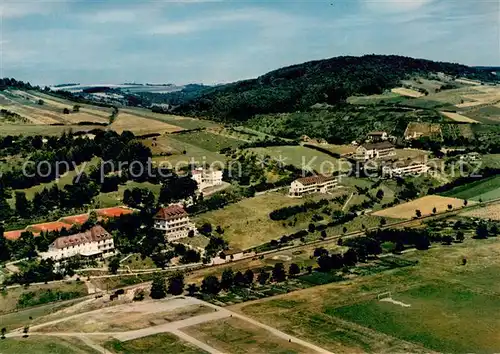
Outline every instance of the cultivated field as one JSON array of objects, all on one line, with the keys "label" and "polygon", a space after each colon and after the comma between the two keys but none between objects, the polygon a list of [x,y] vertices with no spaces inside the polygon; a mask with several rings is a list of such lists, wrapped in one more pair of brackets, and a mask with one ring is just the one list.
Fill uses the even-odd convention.
[{"label": "cultivated field", "polygon": [[182,128],[166,123],[156,120],[149,119],[136,116],[126,113],[119,113],[118,116],[111,126],[111,128],[119,133],[128,130],[132,132],[136,135],[142,135],[154,133],[170,133],[180,131],[182,130]]},{"label": "cultivated field", "polygon": [[141,108],[126,108],[124,109],[120,109],[120,111],[131,115],[149,119],[156,120],[162,122],[188,130],[214,127],[218,126],[216,123],[206,120],[197,119],[193,118],[185,117],[166,114],[155,113],[149,110]]},{"label": "cultivated field", "polygon": [[223,149],[230,148],[237,148],[242,145],[245,141],[238,139],[226,136],[216,134],[206,131],[201,131],[197,132],[186,133],[176,134],[170,137],[173,139],[185,143],[196,146],[211,152],[218,152]]},{"label": "cultivated field", "polygon": [[494,205],[490,205],[480,208],[476,209],[462,213],[461,216],[471,217],[485,219],[497,220],[500,221],[500,204],[492,204]]},{"label": "cultivated field", "polygon": [[489,201],[495,199],[500,198],[500,176],[494,176],[489,178],[480,180],[464,185],[455,188],[443,194],[443,196],[465,199],[476,201]]},{"label": "cultivated field", "polygon": [[[333,352],[428,352],[432,350],[440,352],[497,352],[500,347],[500,338],[495,334],[500,322],[495,310],[500,304],[500,287],[497,282],[500,265],[500,243],[496,238],[483,241],[468,239],[464,243],[451,246],[434,246],[428,251],[418,251],[407,254],[402,258],[420,262],[415,266],[308,289],[267,299],[231,306],[232,310],[244,313],[264,323],[270,324],[284,331],[315,343]],[[394,302],[378,301],[377,294],[391,290]],[[465,267],[460,264],[463,256],[470,260]]]},{"label": "cultivated field", "polygon": [[392,92],[400,95],[403,96],[415,98],[423,97],[425,95],[415,90],[404,88],[394,88],[390,91]]},{"label": "cultivated field", "polygon": [[346,170],[348,169],[348,165],[340,160],[318,151],[301,146],[275,146],[277,147],[257,148],[247,149],[263,157],[268,156],[273,160],[281,163],[285,165],[293,165],[298,168],[303,169],[312,169],[321,174],[329,174],[336,171]]},{"label": "cultivated field", "polygon": [[441,114],[450,119],[457,122],[466,123],[477,123],[479,122],[463,115],[457,113],[451,112],[441,112]]},{"label": "cultivated field", "polygon": [[372,215],[383,217],[388,217],[396,219],[411,219],[416,216],[416,210],[420,210],[423,216],[432,215],[432,209],[436,207],[437,213],[443,212],[449,210],[447,205],[451,205],[455,209],[460,208],[464,206],[464,200],[455,198],[451,198],[431,195],[387,209],[376,212]]},{"label": "cultivated field", "polygon": [[263,353],[272,354],[295,353],[311,353],[310,349],[307,349],[298,344],[291,343],[281,338],[275,336],[268,331],[237,318],[230,318],[208,322],[183,329],[182,331],[220,351],[226,353],[252,353],[256,354]]}]

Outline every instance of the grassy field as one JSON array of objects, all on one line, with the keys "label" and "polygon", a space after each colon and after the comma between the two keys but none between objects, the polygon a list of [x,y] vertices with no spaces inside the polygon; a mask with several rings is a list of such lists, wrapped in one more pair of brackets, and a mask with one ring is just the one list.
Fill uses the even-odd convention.
[{"label": "grassy field", "polygon": [[0,353],[20,353],[43,354],[98,354],[98,352],[84,344],[80,339],[64,337],[44,336],[40,336],[31,336],[28,338],[11,338],[0,341]]},{"label": "grassy field", "polygon": [[454,121],[462,123],[478,123],[478,121],[470,118],[461,114],[452,112],[441,112],[442,115]]},{"label": "grassy field", "polygon": [[218,152],[222,149],[229,148],[237,148],[242,145],[245,141],[238,139],[226,136],[216,134],[205,131],[199,131],[195,132],[171,135],[171,139],[175,140],[195,146],[211,152]]},{"label": "grassy field", "polygon": [[395,88],[390,91],[392,92],[399,95],[409,97],[416,98],[423,97],[424,95],[424,94],[418,91],[410,89],[404,88]]},{"label": "grassy field", "polygon": [[122,112],[145,118],[151,119],[166,123],[172,125],[180,127],[187,130],[204,128],[208,128],[218,126],[217,123],[211,122],[211,121],[173,115],[156,113],[150,111],[150,110],[139,108],[129,108],[125,109],[121,109]]},{"label": "grassy field", "polygon": [[443,196],[476,201],[482,200],[483,201],[487,201],[495,199],[500,198],[500,176],[494,176],[489,178],[480,180],[464,185],[455,188],[443,194]]},{"label": "grassy field", "polygon": [[[497,352],[500,347],[500,338],[495,333],[500,324],[496,311],[499,305],[500,283],[496,282],[500,268],[500,242],[496,239],[489,239],[484,242],[467,238],[463,244],[455,244],[451,247],[435,246],[428,251],[419,251],[406,254],[403,258],[419,262],[417,266],[406,268],[313,288],[271,298],[234,306],[232,308],[270,325],[336,352],[427,352],[431,350],[442,352]],[[404,307],[395,304],[377,301],[377,294],[391,290],[393,299],[412,306]],[[462,256],[470,260],[465,267],[461,265]]]},{"label": "grassy field", "polygon": [[291,164],[298,168],[307,168],[309,167],[319,173],[326,174],[332,173],[334,171],[347,170],[348,166],[346,164],[342,164],[341,161],[321,152],[301,146],[277,146],[279,147],[256,148],[248,149],[251,151],[261,156],[269,156],[277,161],[281,161],[285,165]]},{"label": "grassy field", "polygon": [[96,197],[95,208],[105,208],[117,206],[122,205],[123,194],[126,189],[141,188],[146,188],[153,192],[156,198],[160,195],[161,185],[156,185],[149,182],[140,183],[132,181],[128,181],[125,185],[118,185],[118,191],[106,193],[101,193]]},{"label": "grassy field", "polygon": [[111,124],[111,128],[119,133],[120,133],[126,130],[133,132],[136,135],[142,135],[154,133],[170,133],[179,131],[183,128],[160,121],[141,117],[137,116],[127,113],[119,113],[115,121]]},{"label": "grassy field", "polygon": [[347,99],[348,103],[356,105],[373,105],[385,103],[396,103],[404,101],[406,99],[397,93],[388,91],[383,94],[378,95],[362,96],[352,96]]},{"label": "grassy field", "polygon": [[177,337],[168,333],[162,333],[160,334],[154,335],[141,338],[125,342],[121,342],[115,339],[105,343],[104,347],[114,353],[119,354],[137,354],[141,353],[156,354],[172,353],[181,354],[202,354],[206,352],[202,350],[182,341]]},{"label": "grassy field", "polygon": [[184,332],[216,349],[226,353],[257,353],[280,354],[309,353],[310,351],[302,346],[285,340],[275,336],[266,330],[251,324],[243,320],[235,318],[230,318],[221,320],[209,322],[183,329]]},{"label": "grassy field", "polygon": [[55,126],[47,125],[14,124],[7,124],[1,125],[0,123],[0,136],[13,135],[13,136],[18,135],[32,136],[33,135],[58,136],[65,132],[70,132],[68,131],[78,132],[82,131],[86,132],[95,128],[101,129],[102,127],[93,126],[77,125],[59,125]]},{"label": "grassy field", "polygon": [[320,199],[325,196],[314,196],[309,198],[299,199],[290,198],[282,193],[275,192],[266,194],[252,198],[245,199],[237,203],[230,205],[223,209],[202,214],[194,218],[195,222],[200,225],[206,222],[211,223],[214,227],[220,225],[225,231],[223,237],[229,242],[230,246],[245,249],[253,247],[281,237],[281,236],[306,228],[310,221],[308,218],[301,218],[294,227],[279,221],[272,221],[269,217],[269,213],[273,211],[287,206],[300,205],[311,199]]},{"label": "grassy field", "polygon": [[488,205],[488,206],[465,212],[459,215],[463,216],[485,219],[497,220],[500,221],[500,204],[494,204],[492,205]]}]

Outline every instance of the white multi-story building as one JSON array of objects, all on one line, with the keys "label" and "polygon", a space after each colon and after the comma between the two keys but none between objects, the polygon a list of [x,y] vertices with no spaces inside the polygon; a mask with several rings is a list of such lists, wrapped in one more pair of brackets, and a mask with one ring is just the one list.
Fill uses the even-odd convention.
[{"label": "white multi-story building", "polygon": [[378,142],[385,141],[389,139],[387,132],[383,131],[376,131],[368,133],[368,140],[371,142]]},{"label": "white multi-story building", "polygon": [[366,161],[374,159],[384,158],[389,157],[397,155],[396,154],[395,148],[393,144],[387,141],[383,141],[385,142],[363,144],[357,148],[354,157],[357,160]]},{"label": "white multi-story building", "polygon": [[198,168],[192,171],[192,179],[196,181],[198,185],[198,191],[202,191],[207,188],[219,185],[223,184],[222,183],[223,172],[220,170],[210,169]]},{"label": "white multi-story building", "polygon": [[414,175],[418,175],[429,172],[430,168],[423,160],[416,160],[412,161],[397,161],[390,164],[382,167],[382,176],[387,178],[402,177]]},{"label": "white multi-story building", "polygon": [[301,197],[304,195],[314,193],[327,193],[334,189],[338,186],[338,177],[316,176],[308,177],[300,178],[292,182],[289,191],[289,196],[294,197]]},{"label": "white multi-story building", "polygon": [[41,259],[48,259],[50,258],[56,261],[65,259],[76,256],[92,258],[102,257],[106,258],[114,254],[114,241],[112,235],[108,233],[105,229],[98,225],[87,231],[73,235],[60,237],[56,239],[53,243],[49,245],[48,251],[40,253]]},{"label": "white multi-story building", "polygon": [[188,237],[190,231],[197,232],[194,224],[190,222],[189,216],[182,206],[176,205],[171,205],[171,206],[160,209],[154,218],[154,228],[165,232],[165,237],[167,241],[171,241],[183,238]]}]

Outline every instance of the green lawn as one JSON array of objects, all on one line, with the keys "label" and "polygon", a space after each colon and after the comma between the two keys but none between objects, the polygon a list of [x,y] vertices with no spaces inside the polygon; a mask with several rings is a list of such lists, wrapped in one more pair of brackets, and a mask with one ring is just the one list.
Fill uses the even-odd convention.
[{"label": "green lawn", "polygon": [[500,338],[497,334],[497,330],[500,326],[500,317],[495,315],[500,307],[500,297],[473,292],[468,289],[440,282],[439,284],[429,284],[401,293],[392,294],[393,299],[412,306],[405,307],[391,303],[372,300],[338,308],[327,308],[324,313],[345,319],[401,339],[420,344],[430,349],[442,352],[497,352],[500,347]]},{"label": "green lawn", "polygon": [[334,171],[345,170],[349,166],[342,164],[339,160],[321,152],[301,146],[276,146],[278,147],[255,148],[247,149],[261,156],[270,156],[271,158],[281,162],[286,165],[290,164],[302,169],[310,167],[319,173],[328,174]]},{"label": "green lawn", "polygon": [[494,176],[489,178],[480,180],[461,186],[455,188],[443,194],[443,196],[452,197],[462,199],[469,199],[475,201],[480,201],[478,200],[487,201],[492,200],[500,197],[500,176]]},{"label": "green lawn", "polygon": [[138,354],[142,353],[155,354],[176,353],[177,354],[201,354],[206,352],[182,341],[174,335],[166,333],[162,333],[160,334],[154,335],[141,338],[125,342],[121,342],[117,340],[111,340],[105,343],[105,348],[117,354]]},{"label": "green lawn", "polygon": [[99,194],[96,198],[96,207],[100,208],[104,208],[122,205],[123,195],[125,190],[128,189],[132,190],[134,188],[146,188],[152,191],[156,198],[158,198],[161,189],[161,185],[156,185],[149,182],[140,183],[138,182],[130,181],[123,185],[119,185],[118,191],[114,192],[104,193]]}]

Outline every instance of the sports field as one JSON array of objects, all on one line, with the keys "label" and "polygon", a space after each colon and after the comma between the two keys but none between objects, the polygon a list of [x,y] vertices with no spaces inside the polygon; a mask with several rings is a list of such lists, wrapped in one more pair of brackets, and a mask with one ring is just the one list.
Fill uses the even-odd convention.
[{"label": "sports field", "polygon": [[[500,286],[497,281],[500,268],[500,242],[496,239],[480,241],[467,238],[464,244],[456,244],[452,246],[434,246],[428,251],[415,252],[404,255],[406,259],[420,262],[415,266],[358,278],[248,303],[232,306],[232,310],[239,311],[291,334],[313,342],[333,352],[428,352],[432,350],[440,352],[499,352],[500,338],[496,334],[500,324],[500,317],[496,314],[500,304]],[[376,295],[389,291],[394,302],[379,301]],[[469,260],[466,266],[460,265],[463,256]]]},{"label": "sports field", "polygon": [[443,194],[443,196],[470,200],[477,201],[489,201],[495,199],[500,198],[500,176],[494,176],[489,178],[480,180],[461,186],[455,188]]}]

